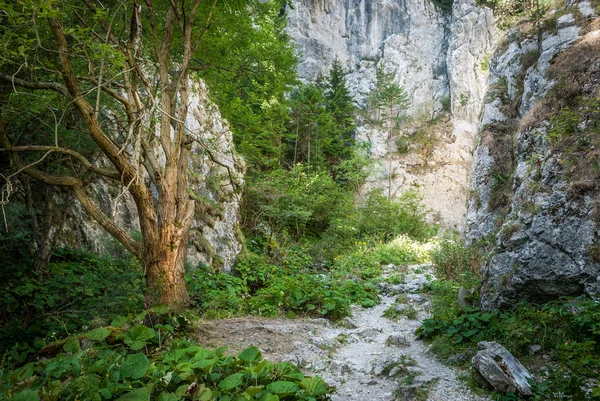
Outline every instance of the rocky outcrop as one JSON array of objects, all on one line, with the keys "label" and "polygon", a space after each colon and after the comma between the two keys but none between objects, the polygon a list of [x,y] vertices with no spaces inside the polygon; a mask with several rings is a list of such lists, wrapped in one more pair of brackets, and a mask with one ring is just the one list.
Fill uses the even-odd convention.
[{"label": "rocky outcrop", "polygon": [[490,78],[482,116],[479,124],[478,145],[474,155],[467,220],[468,235],[473,241],[482,239],[494,245],[491,258],[483,268],[482,306],[487,309],[498,307],[509,307],[523,300],[546,301],[563,295],[600,294],[600,265],[598,261],[598,202],[599,198],[596,147],[597,117],[600,107],[594,100],[598,98],[600,83],[600,34],[597,21],[589,10],[589,3],[561,6],[547,25],[552,29],[539,35],[517,29],[510,30],[490,63]]},{"label": "rocky outcrop", "polygon": [[[224,271],[230,270],[237,255],[242,248],[238,225],[239,219],[239,194],[243,179],[245,167],[243,160],[235,152],[231,132],[227,123],[221,116],[217,106],[207,97],[207,88],[201,80],[193,84],[189,112],[186,122],[187,129],[193,134],[192,156],[189,163],[190,175],[190,192],[196,201],[196,211],[190,234],[187,264],[194,266],[201,262]],[[92,221],[76,201],[72,206],[61,234],[60,245],[79,247],[101,254],[112,254],[119,249],[119,244],[93,220]],[[103,179],[98,179],[89,185],[88,190],[105,212],[135,236],[140,230],[135,203],[123,185],[116,186]]]},{"label": "rocky outcrop", "polygon": [[429,1],[406,1],[372,0],[358,2],[353,0],[296,0],[288,11],[288,31],[301,55],[299,74],[302,79],[314,80],[319,73],[327,73],[335,57],[353,71],[348,78],[348,83],[356,98],[362,103],[374,80],[376,66],[384,64],[388,71],[396,72],[397,80],[411,96],[411,113],[426,109],[430,115],[433,109],[442,110],[440,100],[448,94],[445,53],[446,42],[445,31],[446,16]]}]

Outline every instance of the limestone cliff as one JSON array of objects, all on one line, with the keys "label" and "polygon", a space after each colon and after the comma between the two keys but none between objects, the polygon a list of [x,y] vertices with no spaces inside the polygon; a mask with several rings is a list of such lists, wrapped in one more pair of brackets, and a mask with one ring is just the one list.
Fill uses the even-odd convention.
[{"label": "limestone cliff", "polygon": [[491,59],[488,91],[479,125],[478,143],[472,171],[471,190],[467,219],[468,235],[475,240],[483,239],[493,245],[491,258],[483,269],[482,306],[487,308],[511,306],[522,300],[544,301],[563,295],[600,294],[600,267],[598,255],[598,201],[598,142],[600,107],[600,37],[598,11],[585,2],[561,4],[547,14],[542,31],[537,32],[526,24],[509,30]]},{"label": "limestone cliff", "polygon": [[[194,266],[201,262],[229,272],[242,246],[238,225],[239,219],[239,194],[245,168],[243,160],[235,152],[231,132],[227,123],[222,117],[216,105],[208,98],[206,85],[201,80],[193,83],[188,116],[186,122],[186,127],[193,136],[192,155],[189,165],[191,175],[190,184],[190,191],[196,200],[196,217],[191,227],[187,263]],[[100,254],[111,253],[116,245],[116,241],[91,219],[76,201],[68,214],[61,237],[60,245],[79,246]],[[123,186],[117,187],[100,178],[92,183],[88,189],[108,215],[112,216],[118,224],[133,233],[140,231],[135,204]],[[160,151],[156,156],[160,159]]]},{"label": "limestone cliff", "polygon": [[[360,105],[364,105],[365,96],[373,87],[376,67],[384,65],[387,71],[395,72],[397,82],[410,94],[411,104],[407,112],[410,120],[392,142],[391,156],[385,130],[368,124],[361,125],[357,131],[357,140],[370,142],[372,155],[385,162],[371,176],[364,190],[379,187],[397,195],[414,188],[423,195],[426,206],[431,209],[430,217],[445,226],[460,227],[464,220],[468,179],[476,123],[488,73],[479,68],[480,61],[490,52],[493,33],[493,17],[490,10],[477,7],[474,0],[461,0],[456,2],[452,13],[445,12],[429,1],[408,0],[404,1],[380,0],[355,1],[347,0],[296,0],[288,11],[288,31],[302,53],[299,71],[301,77],[308,80],[327,70],[336,56],[351,72],[347,78],[348,84]],[[408,144],[405,149],[397,148],[405,139]]]}]

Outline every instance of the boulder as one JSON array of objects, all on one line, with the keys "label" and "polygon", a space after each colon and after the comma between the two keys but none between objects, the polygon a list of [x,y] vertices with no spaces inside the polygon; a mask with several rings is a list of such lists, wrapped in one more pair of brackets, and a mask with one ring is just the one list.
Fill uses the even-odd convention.
[{"label": "boulder", "polygon": [[473,357],[472,362],[476,381],[484,387],[488,387],[487,384],[495,390],[504,393],[511,392],[518,393],[525,396],[530,396],[532,393],[529,381],[534,379],[532,375],[506,348],[495,342],[483,342],[478,343],[479,352]]}]

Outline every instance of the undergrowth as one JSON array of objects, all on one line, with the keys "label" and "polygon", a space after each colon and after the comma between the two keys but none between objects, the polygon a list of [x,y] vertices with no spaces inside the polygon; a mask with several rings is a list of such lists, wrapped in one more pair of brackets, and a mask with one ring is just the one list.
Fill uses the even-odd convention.
[{"label": "undergrowth", "polygon": [[0,367],[0,400],[32,401],[41,400],[94,400],[148,401],[152,399],[162,401],[175,401],[184,399],[203,400],[264,400],[275,401],[281,399],[314,401],[328,399],[328,395],[332,390],[322,379],[307,377],[293,364],[286,362],[275,364],[263,359],[260,351],[253,345],[235,356],[226,355],[226,348],[209,350],[179,336],[179,316],[171,314],[166,306],[156,307],[150,311],[154,320],[164,322],[142,325],[142,321],[150,321],[146,312],[132,320],[122,317],[116,318],[110,326],[97,328],[48,345],[38,352],[45,357],[8,371],[4,362]]}]

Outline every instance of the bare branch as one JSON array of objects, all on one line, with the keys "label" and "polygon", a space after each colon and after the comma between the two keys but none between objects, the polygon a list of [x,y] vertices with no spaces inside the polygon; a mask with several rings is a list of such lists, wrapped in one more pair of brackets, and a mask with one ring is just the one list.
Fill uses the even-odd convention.
[{"label": "bare branch", "polygon": [[[54,146],[38,146],[32,145],[30,146],[14,146],[9,149],[10,151],[19,152],[38,152],[59,153],[68,155],[79,161],[86,169],[103,176],[109,178],[120,180],[121,178],[120,174],[115,170],[103,169],[95,166],[82,155],[71,149],[62,148]],[[0,149],[0,153],[7,150]],[[36,162],[37,165],[41,160]]]},{"label": "bare branch", "polygon": [[17,86],[25,88],[32,89],[52,90],[60,93],[66,96],[69,96],[69,93],[66,87],[58,83],[54,82],[32,82],[21,79],[14,76],[8,75],[0,72],[0,80],[12,83],[13,87]]},{"label": "bare branch", "polygon": [[107,231],[113,236],[130,252],[138,259],[143,260],[142,255],[142,248],[140,244],[132,238],[130,234],[120,227],[102,211],[100,209],[89,197],[85,192],[82,185],[76,185],[72,187],[76,196],[84,208],[88,213],[95,220]]}]

